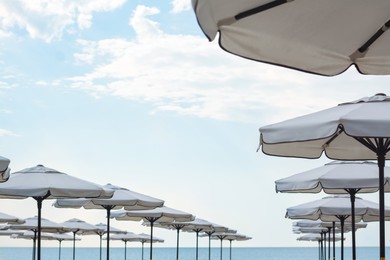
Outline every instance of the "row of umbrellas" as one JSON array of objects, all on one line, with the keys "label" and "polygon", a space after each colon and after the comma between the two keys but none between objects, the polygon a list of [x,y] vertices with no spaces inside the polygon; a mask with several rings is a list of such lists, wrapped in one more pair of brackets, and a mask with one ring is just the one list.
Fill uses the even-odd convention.
[{"label": "row of umbrellas", "polygon": [[[219,232],[223,232],[227,235],[232,233],[230,229],[211,223],[206,224],[205,220],[201,223],[192,214],[164,206],[164,201],[159,199],[155,198],[120,187],[110,184],[102,186],[83,180],[41,165],[37,165],[11,174],[8,180],[0,184],[0,198],[15,199],[22,199],[30,197],[36,200],[38,211],[36,228],[37,254],[37,259],[41,260],[41,232],[45,231],[42,227],[42,220],[41,213],[43,201],[49,199],[57,199],[53,206],[60,208],[69,208],[102,209],[107,211],[106,238],[107,242],[106,259],[109,260],[110,236],[110,219],[113,218],[120,220],[143,221],[149,223],[151,228],[150,239],[150,259],[153,259],[153,226],[158,223],[163,227],[167,223],[174,223],[173,226],[177,225],[190,228],[192,231],[196,232],[198,237],[199,232],[209,232],[210,236],[215,233]],[[88,229],[82,221],[73,218],[71,227],[67,227],[73,232],[74,239],[78,231]],[[96,233],[96,226],[91,226],[91,231]],[[75,259],[75,245],[73,248],[73,259]],[[237,236],[237,239],[244,240],[244,236]],[[65,230],[57,230],[57,232],[65,232]],[[198,248],[196,254],[198,259]],[[68,223],[64,223],[65,227]]]},{"label": "row of umbrellas", "polygon": [[[352,253],[353,259],[356,259],[356,238],[355,236],[356,226],[355,222],[363,221],[365,222],[378,221],[380,217],[379,203],[368,201],[355,196],[358,193],[370,193],[379,191],[378,164],[366,161],[334,161],[323,166],[300,173],[275,181],[276,188],[276,192],[304,193],[317,193],[321,191],[330,194],[349,194],[328,197],[296,206],[287,209],[286,217],[293,219],[303,219],[320,220],[328,222],[340,222],[341,230],[341,242],[343,247],[344,222],[351,222],[352,240]],[[389,167],[384,167],[384,190],[389,192],[390,171]],[[385,207],[385,219],[390,220],[390,208]],[[343,260],[343,249],[341,257]]]},{"label": "row of umbrellas", "polygon": [[[353,65],[361,74],[378,75],[390,75],[390,58],[387,47],[390,40],[389,33],[390,23],[389,2],[385,0],[376,0],[373,6],[371,2],[350,0],[344,1],[334,1],[306,0],[300,1],[278,0],[243,1],[225,0],[192,0],[192,6],[199,25],[207,38],[211,41],[219,35],[219,45],[224,51],[252,60],[294,69],[299,71],[328,76],[334,76],[344,72]],[[310,158],[319,158],[324,154],[332,160],[376,160],[378,164],[379,212],[379,254],[381,260],[385,260],[385,189],[384,172],[385,160],[389,158],[390,144],[390,117],[387,112],[390,108],[390,97],[383,93],[340,104],[334,107],[260,128],[260,141],[259,150],[268,155],[287,157]],[[351,194],[355,193],[360,187],[352,187]]]}]

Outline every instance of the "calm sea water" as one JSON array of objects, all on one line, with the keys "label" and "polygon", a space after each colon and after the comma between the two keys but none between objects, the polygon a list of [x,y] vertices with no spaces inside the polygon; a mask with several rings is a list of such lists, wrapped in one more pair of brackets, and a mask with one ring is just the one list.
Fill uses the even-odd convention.
[{"label": "calm sea water", "polygon": [[[318,260],[318,248],[283,248],[232,248],[232,260]],[[31,248],[0,248],[0,260],[32,260],[32,252]],[[99,248],[76,248],[76,260],[100,260]],[[153,248],[153,260],[176,260],[176,248]],[[359,247],[357,250],[357,259],[364,260],[379,260],[379,249],[375,247]],[[55,260],[59,259],[59,252],[58,248],[42,248],[42,260]],[[180,248],[179,260],[195,260],[195,248]],[[142,252],[141,248],[127,248],[126,253],[127,257],[126,260],[142,260]],[[125,260],[125,255],[124,248],[110,248],[110,260]],[[72,248],[67,247],[63,247],[61,251],[61,260],[72,260]],[[211,248],[211,260],[221,260],[220,248]],[[208,248],[199,248],[199,260],[208,260]],[[229,248],[224,248],[222,254],[222,260],[230,260],[230,255]],[[351,259],[351,248],[345,248],[345,259]],[[144,260],[149,260],[149,251],[145,247],[144,254]],[[336,259],[340,259],[340,253],[338,249],[336,251]],[[390,255],[390,248],[386,251],[386,255]],[[105,259],[105,251],[103,248],[103,255],[102,259]]]}]

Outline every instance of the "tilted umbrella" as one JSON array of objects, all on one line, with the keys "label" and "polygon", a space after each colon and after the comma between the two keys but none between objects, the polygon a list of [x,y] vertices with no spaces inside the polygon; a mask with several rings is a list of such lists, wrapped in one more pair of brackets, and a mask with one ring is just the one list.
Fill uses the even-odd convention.
[{"label": "tilted umbrella", "polygon": [[0,156],[0,182],[4,182],[8,180],[10,176],[10,167],[9,169],[10,160],[4,157]]},{"label": "tilted umbrella", "polygon": [[365,97],[352,102],[343,103],[337,106],[317,112],[260,128],[260,147],[265,154],[288,157],[313,158],[320,158],[323,152],[328,158],[339,160],[377,160],[379,171],[379,190],[380,218],[379,222],[380,256],[383,260],[385,257],[385,230],[384,209],[385,205],[384,190],[384,173],[385,161],[389,156],[388,152],[390,149],[390,114],[382,111],[390,111],[390,97],[383,94],[379,94],[369,97]]},{"label": "tilted umbrella", "polygon": [[88,223],[84,221],[79,219],[73,218],[62,223],[62,225],[63,225],[73,233],[73,260],[75,260],[75,248],[76,234],[81,234],[84,232],[97,232],[102,229],[94,225]]},{"label": "tilted umbrella", "polygon": [[[143,246],[145,242],[149,242],[151,241],[149,235],[143,234],[137,234],[130,232],[128,232],[124,234],[117,234],[110,237],[111,240],[120,240],[124,242],[125,244],[125,252],[124,259],[126,260],[127,258],[126,251],[127,253],[127,242],[141,242],[142,244],[142,258],[140,259],[143,259]],[[161,239],[156,237],[153,237],[153,243],[159,242],[163,242],[165,241]]]},{"label": "tilted umbrella", "polygon": [[[354,208],[355,196],[358,192],[363,193],[377,192],[379,189],[378,164],[366,161],[335,161],[322,166],[275,181],[277,192],[300,193],[316,193],[322,190],[326,193],[331,194],[349,194],[351,202],[352,232],[352,253],[353,259],[356,259],[356,246],[354,214]],[[388,192],[390,189],[389,183],[390,179],[390,167],[384,167],[384,181],[385,185],[384,190]]]},{"label": "tilted umbrella", "polygon": [[78,198],[82,197],[86,198],[101,197],[108,197],[112,196],[113,191],[107,190],[101,186],[69,175],[43,166],[44,165],[37,165],[37,166],[25,169],[11,174],[11,176],[8,181],[0,184],[0,198],[22,199],[30,197],[34,198],[37,202],[38,214],[37,246],[38,250],[38,260],[41,260],[41,243],[40,234],[42,201],[46,199],[63,198]]},{"label": "tilted umbrella", "polygon": [[[306,203],[296,206],[288,208],[286,214],[286,218],[297,219],[308,219],[315,220],[320,219],[327,222],[340,221],[342,238],[343,238],[344,221],[351,222],[351,215],[350,200],[348,196],[338,196],[326,197],[322,199]],[[366,200],[360,198],[356,198],[355,205],[355,221],[360,221],[362,220],[366,222],[373,221],[378,221],[379,217],[380,217],[379,204]],[[387,218],[390,220],[390,208],[386,208],[385,210]],[[341,259],[345,258],[342,250],[341,255]],[[342,242],[342,249],[343,247],[343,240]]]},{"label": "tilted umbrella", "polygon": [[121,187],[110,184],[108,184],[102,187],[114,191],[113,196],[107,199],[76,199],[78,200],[70,199],[58,199],[54,205],[56,207],[65,207],[78,208],[83,207],[86,209],[105,209],[107,212],[107,260],[109,260],[109,253],[110,220],[111,210],[115,209],[138,210],[151,209],[163,206],[164,202],[165,201],[155,198]]},{"label": "tilted umbrella", "polygon": [[70,230],[60,224],[44,218],[39,218],[36,216],[34,217],[26,218],[23,223],[17,223],[8,225],[10,229],[15,230],[22,230],[31,231],[31,233],[26,233],[29,234],[33,234],[32,238],[33,240],[33,259],[35,259],[36,251],[36,245],[38,230],[38,224],[40,221],[40,226],[39,230],[42,232],[52,233],[63,232],[61,233],[67,232],[71,231]]},{"label": "tilted umbrella", "polygon": [[[191,221],[195,219],[195,218],[192,214],[181,211],[164,206],[165,207],[161,207],[149,210],[137,210],[133,211],[119,210],[111,214],[111,217],[115,218],[119,220],[141,221],[142,220],[146,222],[150,222],[151,232],[150,236],[152,241],[153,233],[153,227],[154,223],[170,222],[177,221]],[[150,260],[152,260],[153,256],[152,251],[153,247],[151,242],[150,247]]]},{"label": "tilted umbrella", "polygon": [[254,60],[322,75],[338,75],[354,65],[361,74],[390,74],[390,55],[386,48],[390,45],[390,35],[387,30],[390,26],[389,2],[385,0],[376,0],[372,2],[361,0],[328,1],[314,0],[295,1],[291,0],[261,0],[257,1],[245,0],[238,1],[232,0],[191,0],[200,27],[211,42],[219,32],[219,43],[222,49],[230,53]]}]

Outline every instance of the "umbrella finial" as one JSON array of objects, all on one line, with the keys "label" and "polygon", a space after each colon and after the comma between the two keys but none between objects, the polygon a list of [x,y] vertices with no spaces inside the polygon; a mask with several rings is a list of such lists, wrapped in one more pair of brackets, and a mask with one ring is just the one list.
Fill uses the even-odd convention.
[{"label": "umbrella finial", "polygon": [[374,95],[376,96],[388,96],[384,93],[378,93],[376,94]]}]

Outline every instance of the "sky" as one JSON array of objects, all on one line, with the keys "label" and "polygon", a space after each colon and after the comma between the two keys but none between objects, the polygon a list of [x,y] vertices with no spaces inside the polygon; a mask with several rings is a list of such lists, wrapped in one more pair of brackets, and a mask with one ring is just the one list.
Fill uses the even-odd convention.
[{"label": "sky", "polygon": [[[83,1],[75,0],[0,0],[0,155],[11,160],[10,166],[13,172],[40,164],[102,185],[109,183],[120,186],[164,200],[166,206],[191,213],[197,217],[229,227],[254,239],[243,242],[235,242],[235,246],[267,247],[290,246],[318,246],[309,242],[296,242],[297,235],[292,233],[292,221],[285,218],[286,208],[326,196],[325,194],[276,194],[274,180],[321,166],[330,161],[326,157],[314,160],[271,157],[256,151],[259,143],[259,127],[334,106],[341,103],[388,91],[390,76],[362,76],[353,68],[339,76],[331,77],[318,76],[243,59],[225,52],[214,42],[209,42],[199,28],[189,0],[87,0]],[[59,209],[52,207],[53,199],[43,202],[42,217],[59,223],[76,217],[92,224],[105,223],[105,210]],[[1,212],[24,218],[35,216],[37,212],[35,200],[5,200],[1,202]],[[366,229],[357,231],[357,245],[379,246],[378,224],[370,223]],[[137,233],[148,233],[150,229],[137,222],[112,220],[111,226]],[[166,242],[155,246],[175,247],[176,232],[156,228],[154,234]],[[31,242],[1,237],[0,242],[3,246],[29,246]],[[195,246],[195,233],[182,233],[181,246]],[[84,236],[77,246],[98,246],[98,236]],[[362,198],[378,201],[377,194],[362,194]],[[58,246],[53,242],[43,241],[43,246]],[[200,246],[208,246],[207,239],[200,239]],[[122,246],[121,242],[113,242],[112,246]]]}]

